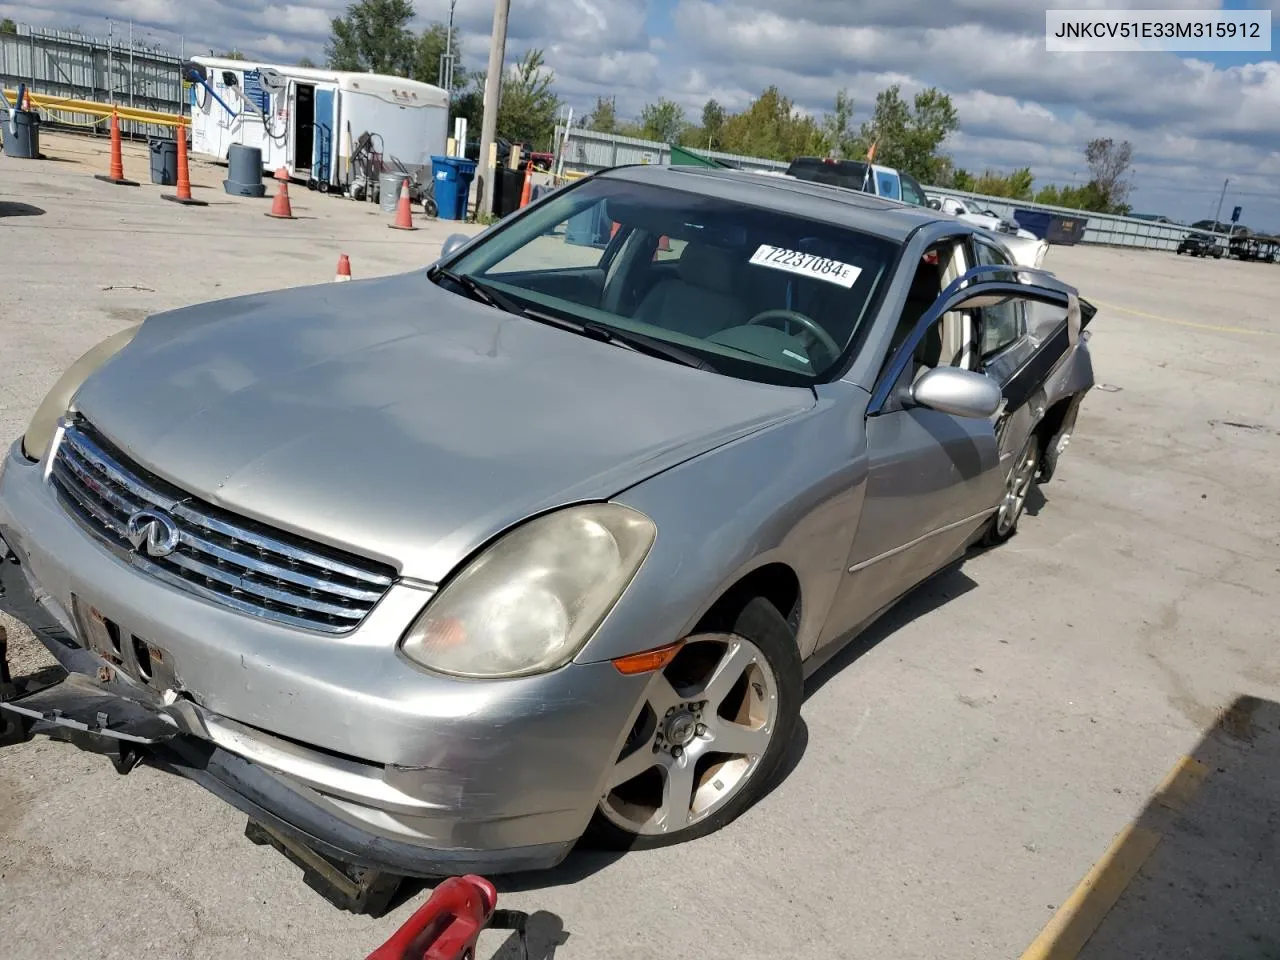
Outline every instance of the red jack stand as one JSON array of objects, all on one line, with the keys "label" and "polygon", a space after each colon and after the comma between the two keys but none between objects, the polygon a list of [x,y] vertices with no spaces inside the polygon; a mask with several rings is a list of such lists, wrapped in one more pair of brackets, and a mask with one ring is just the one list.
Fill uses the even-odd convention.
[{"label": "red jack stand", "polygon": [[436,887],[431,896],[389,940],[368,956],[367,960],[474,960],[478,938],[493,916],[498,896],[492,883],[478,876],[451,877]]}]

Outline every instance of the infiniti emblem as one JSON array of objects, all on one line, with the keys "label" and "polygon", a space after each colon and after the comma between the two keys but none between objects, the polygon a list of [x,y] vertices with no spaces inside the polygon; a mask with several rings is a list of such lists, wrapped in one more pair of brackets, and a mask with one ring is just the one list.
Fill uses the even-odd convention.
[{"label": "infiniti emblem", "polygon": [[145,547],[145,552],[152,557],[163,557],[172,553],[179,544],[179,531],[173,520],[166,514],[157,510],[143,509],[133,513],[128,519],[126,529],[126,537],[136,550],[141,550]]}]

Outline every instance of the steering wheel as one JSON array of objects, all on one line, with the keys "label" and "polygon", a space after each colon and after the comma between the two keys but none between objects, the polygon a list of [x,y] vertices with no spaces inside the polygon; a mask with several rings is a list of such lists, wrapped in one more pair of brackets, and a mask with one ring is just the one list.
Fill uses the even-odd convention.
[{"label": "steering wheel", "polygon": [[[841,352],[840,348],[826,330],[809,317],[795,310],[783,308],[764,310],[751,318],[747,325],[763,324],[772,320],[794,321],[804,328],[823,348],[827,350],[832,358],[838,358]],[[789,333],[789,329],[783,331]]]}]

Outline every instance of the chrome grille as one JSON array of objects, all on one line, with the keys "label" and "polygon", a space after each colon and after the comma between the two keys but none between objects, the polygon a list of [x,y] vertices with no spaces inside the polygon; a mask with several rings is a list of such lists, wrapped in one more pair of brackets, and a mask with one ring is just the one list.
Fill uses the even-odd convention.
[{"label": "chrome grille", "polygon": [[[396,575],[392,568],[343,553],[235,515],[191,496],[133,463],[83,420],[66,427],[49,476],[64,508],[112,550],[152,576],[202,598],[257,617],[329,633],[352,631],[387,591]],[[158,558],[133,547],[126,534],[130,516],[143,509],[164,511],[178,531],[177,546],[170,554]]]}]

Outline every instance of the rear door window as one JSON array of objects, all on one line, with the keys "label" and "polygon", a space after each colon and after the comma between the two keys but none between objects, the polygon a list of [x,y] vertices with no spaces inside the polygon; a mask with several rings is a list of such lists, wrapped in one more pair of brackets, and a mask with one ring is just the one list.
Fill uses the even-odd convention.
[{"label": "rear door window", "polygon": [[896,173],[890,170],[876,170],[875,174],[878,194],[896,200],[901,200],[900,180]]}]

